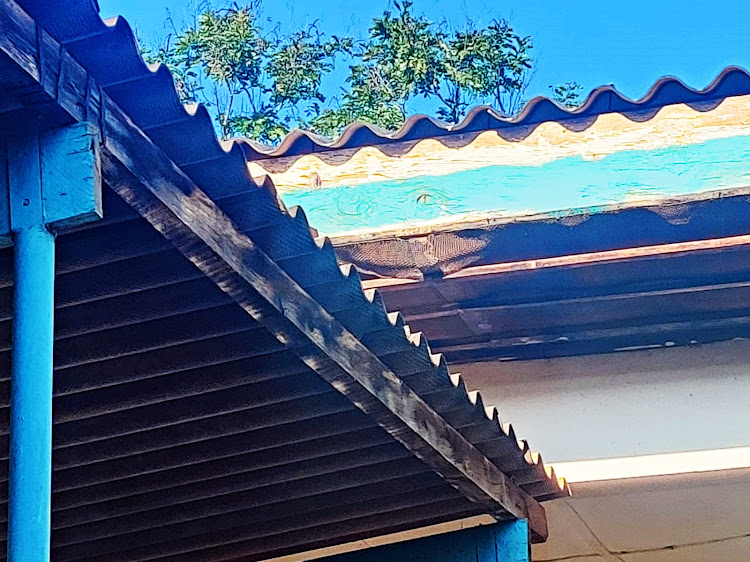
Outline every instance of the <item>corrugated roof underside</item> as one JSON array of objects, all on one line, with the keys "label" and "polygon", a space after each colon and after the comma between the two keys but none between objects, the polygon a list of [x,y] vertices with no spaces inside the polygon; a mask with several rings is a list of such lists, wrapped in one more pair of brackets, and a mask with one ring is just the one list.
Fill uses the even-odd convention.
[{"label": "corrugated roof underside", "polygon": [[[104,224],[60,237],[58,247],[54,398],[53,557],[54,561],[221,560],[243,557],[255,559],[476,514],[476,508],[272,337],[146,224],[109,194],[104,207],[108,217]],[[0,395],[0,467],[3,541],[7,522],[8,420],[12,252],[2,251]],[[468,429],[480,424],[464,414],[462,426]]]},{"label": "corrugated roof underside", "polygon": [[487,360],[523,360],[677,346],[689,346],[750,336],[750,236],[745,243],[708,249],[669,253],[552,267],[543,266],[499,273],[442,279],[438,282],[413,283],[382,288],[382,295],[388,306],[398,308],[411,326],[430,333],[432,346],[455,364]]}]

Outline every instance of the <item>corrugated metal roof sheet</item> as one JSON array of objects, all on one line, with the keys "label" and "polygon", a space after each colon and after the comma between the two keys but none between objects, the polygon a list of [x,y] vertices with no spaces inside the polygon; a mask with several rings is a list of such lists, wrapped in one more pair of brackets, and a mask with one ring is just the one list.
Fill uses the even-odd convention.
[{"label": "corrugated metal roof sheet", "polygon": [[258,160],[373,146],[379,146],[390,155],[395,155],[394,149],[385,145],[429,138],[442,139],[489,130],[495,130],[508,141],[526,137],[541,123],[556,121],[577,132],[588,128],[596,116],[609,113],[620,113],[635,121],[647,121],[663,106],[682,103],[701,111],[715,107],[716,103],[727,97],[750,93],[750,74],[740,67],[726,67],[709,86],[702,90],[692,89],[675,77],[661,77],[640,100],[632,100],[622,95],[611,85],[602,86],[593,90],[582,105],[572,110],[559,106],[548,98],[537,97],[529,101],[518,115],[509,117],[499,113],[489,106],[475,106],[459,124],[451,125],[425,115],[412,115],[397,132],[387,133],[365,123],[355,123],[347,127],[338,139],[330,141],[304,131],[296,130],[289,134],[278,147],[266,147],[253,144],[246,147],[247,159]]},{"label": "corrugated metal roof sheet", "polygon": [[[169,70],[162,66],[152,69],[143,62],[129,24],[122,17],[104,21],[100,18],[95,0],[82,0],[69,3],[63,8],[53,0],[19,1],[27,12],[40,22],[74,57],[97,77],[97,81],[145,133],[166,150],[171,158],[181,167],[211,162],[224,156],[215,135],[213,123],[205,107],[197,106],[187,109],[179,102]],[[329,141],[305,131],[294,131],[277,147],[268,147],[243,139],[237,139],[226,144],[234,158],[241,155],[249,160],[281,157],[441,137],[495,129],[523,130],[524,137],[537,125],[549,121],[557,121],[580,130],[595,116],[608,113],[621,113],[636,121],[647,120],[665,105],[684,103],[698,110],[709,109],[726,97],[750,93],[750,74],[740,67],[728,67],[704,90],[691,89],[675,77],[663,77],[656,82],[645,96],[638,100],[629,100],[609,84],[593,90],[581,106],[573,110],[566,109],[543,97],[534,98],[514,117],[507,117],[486,106],[474,107],[459,124],[449,125],[426,115],[414,115],[395,133],[385,133],[365,123],[354,123],[335,141]]]},{"label": "corrugated metal roof sheet", "polygon": [[[57,252],[53,552],[54,560],[190,560],[257,559],[477,514],[477,508],[296,357],[291,351],[245,313],[133,210],[107,188],[104,201],[105,221],[60,236]],[[152,74],[141,61],[130,28],[120,19],[111,28],[101,21],[94,2],[23,1],[19,3],[70,52],[134,121],[280,267],[471,443],[529,494],[541,501],[565,495],[568,491],[515,434],[477,394],[468,392],[460,378],[450,375],[443,359],[432,354],[424,338],[411,334],[399,315],[388,315],[377,292],[363,292],[357,272],[339,269],[331,244],[317,245],[302,212],[288,213],[280,206],[271,187],[254,185],[246,173],[244,148],[235,142],[226,153],[216,140],[205,108],[191,115],[179,105],[169,73],[162,67]],[[7,462],[12,251],[0,251],[1,375],[0,477],[7,483]],[[0,499],[7,510],[7,488],[0,488]],[[3,9],[15,9],[13,0],[3,0]]]}]

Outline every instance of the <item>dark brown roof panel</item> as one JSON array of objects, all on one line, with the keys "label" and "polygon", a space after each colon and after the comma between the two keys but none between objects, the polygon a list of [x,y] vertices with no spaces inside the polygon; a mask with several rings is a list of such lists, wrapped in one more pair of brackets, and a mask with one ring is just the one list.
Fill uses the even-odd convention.
[{"label": "dark brown roof panel", "polygon": [[[414,506],[444,520],[478,512],[462,496],[309,368],[223,295],[216,286],[193,279],[195,268],[172,248],[140,246],[152,228],[139,219],[100,225],[59,237],[58,286],[69,293],[57,308],[54,397],[53,555],[55,560],[83,560],[210,559],[217,552],[261,558],[268,540],[279,549],[304,549],[306,541],[336,541],[330,533],[317,536],[315,529],[345,520],[348,532],[362,536],[379,532],[381,514],[397,514],[403,528],[414,527],[425,516],[407,509]],[[8,415],[0,419],[0,479],[7,485]],[[8,413],[9,362],[2,361],[0,411]],[[0,327],[3,360],[9,357],[10,309],[6,307]],[[135,314],[145,294],[150,303],[172,302],[140,317]],[[171,264],[171,278],[151,274],[163,261]],[[87,247],[99,248],[96,259],[81,259],[78,250]],[[10,249],[0,252],[6,264],[2,277],[9,280]],[[110,218],[118,218],[110,197],[106,196],[105,211]],[[89,283],[66,283],[66,277],[84,275]],[[3,510],[7,505],[6,486],[0,488]],[[5,533],[6,513],[0,514],[0,532]],[[93,295],[90,286],[106,287]],[[441,506],[438,512],[429,511],[433,503]],[[101,238],[112,243],[99,246]]]},{"label": "dark brown roof panel", "polygon": [[[93,73],[102,87],[149,136],[181,167],[198,165],[210,174],[214,161],[226,159],[225,151],[216,140],[212,121],[205,107],[199,106],[186,110],[177,97],[171,76],[164,66],[153,71],[141,59],[131,28],[123,18],[102,22],[94,0],[80,0],[70,3],[61,3],[54,0],[19,0],[19,4],[66,48],[79,62]],[[507,117],[486,106],[474,107],[460,124],[450,125],[424,115],[413,115],[396,133],[385,133],[367,124],[357,123],[350,125],[338,139],[330,141],[304,131],[291,132],[278,147],[265,146],[239,138],[229,144],[232,158],[240,157],[254,160],[379,145],[489,130],[524,129],[528,132],[541,122],[556,121],[576,127],[597,115],[618,112],[636,120],[647,120],[661,107],[683,102],[698,110],[709,110],[726,97],[750,94],[750,75],[740,67],[728,67],[704,90],[691,89],[675,77],[663,77],[656,82],[645,96],[638,100],[627,99],[610,84],[593,90],[581,106],[571,111],[544,97],[533,98],[516,117]],[[230,176],[223,184],[228,191],[234,183]],[[238,169],[227,168],[230,175]]]}]

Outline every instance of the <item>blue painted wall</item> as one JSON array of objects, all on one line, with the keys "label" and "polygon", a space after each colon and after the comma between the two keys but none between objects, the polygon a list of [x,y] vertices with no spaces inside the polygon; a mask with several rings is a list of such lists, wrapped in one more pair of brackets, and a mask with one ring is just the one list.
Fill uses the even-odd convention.
[{"label": "blue painted wall", "polygon": [[528,525],[525,519],[511,522],[476,527],[459,531],[373,548],[322,559],[321,562],[530,562],[528,534]]}]

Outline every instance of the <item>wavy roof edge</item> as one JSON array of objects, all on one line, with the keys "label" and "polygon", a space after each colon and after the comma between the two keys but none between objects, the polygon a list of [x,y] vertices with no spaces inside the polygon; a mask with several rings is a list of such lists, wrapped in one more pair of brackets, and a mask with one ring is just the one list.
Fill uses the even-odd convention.
[{"label": "wavy roof edge", "polygon": [[[451,125],[422,114],[412,116],[395,132],[390,133],[363,122],[351,123],[337,139],[331,141],[307,131],[295,130],[288,134],[279,146],[274,147],[243,138],[220,141],[217,137],[211,117],[203,104],[186,106],[179,100],[170,71],[163,64],[152,68],[142,59],[135,35],[126,19],[119,17],[102,20],[96,0],[66,3],[67,12],[63,15],[53,0],[32,2],[21,0],[20,5],[37,20],[47,12],[57,12],[56,22],[44,16],[45,28],[83,64],[101,76],[100,83],[119,104],[117,92],[141,88],[161,103],[151,113],[170,116],[165,122],[155,123],[152,131],[147,122],[138,124],[151,137],[175,132],[202,139],[201,145],[206,151],[200,155],[205,160],[220,157],[220,153],[241,152],[246,160],[257,160],[418,140],[487,130],[539,125],[544,122],[555,121],[561,122],[609,113],[630,113],[655,109],[678,103],[701,104],[736,95],[750,94],[750,74],[739,66],[727,66],[710,85],[701,90],[691,88],[675,77],[665,76],[656,81],[647,94],[638,100],[630,100],[610,84],[593,89],[583,104],[574,110],[561,107],[547,97],[536,97],[529,101],[518,115],[510,118],[488,106],[475,106],[459,124]],[[119,65],[103,63],[100,51],[118,59]]]},{"label": "wavy roof edge", "polygon": [[[259,244],[274,261],[283,261],[289,245],[306,254],[308,260],[321,262],[327,271],[335,269],[340,277],[336,282],[341,298],[349,299],[363,309],[359,316],[372,322],[367,332],[399,331],[398,348],[411,350],[415,364],[431,363],[431,375],[426,375],[445,389],[455,391],[445,407],[458,408],[475,420],[472,438],[465,437],[490,458],[492,449],[497,448],[522,462],[523,467],[516,465],[517,477],[529,480],[530,494],[540,501],[570,495],[568,484],[544,464],[539,454],[530,450],[526,442],[516,438],[513,428],[500,422],[496,409],[484,406],[480,393],[469,392],[461,378],[450,374],[443,358],[432,353],[425,338],[410,333],[398,314],[388,314],[379,294],[363,290],[360,277],[356,270],[340,270],[331,242],[327,240],[321,245],[313,237],[302,209],[286,210],[276,197],[270,183],[257,184],[248,173],[245,159],[246,141],[219,143],[206,108],[200,105],[193,113],[180,104],[170,72],[163,65],[153,70],[141,58],[133,32],[124,18],[113,19],[109,25],[99,15],[96,0],[79,0],[63,3],[52,0],[16,0],[29,15],[62,45],[95,80],[99,86],[152,141],[189,177],[215,201],[229,217],[241,224],[248,221],[248,213],[261,216],[258,220],[272,219],[276,224],[254,227],[256,233],[266,232],[271,238]],[[290,274],[301,287],[314,293],[307,283]],[[287,244],[272,238],[281,232],[287,237]],[[347,322],[334,313],[334,317],[346,327]],[[443,407],[434,408],[442,416]],[[223,179],[216,183],[217,173]]]},{"label": "wavy roof edge", "polygon": [[739,66],[730,66],[723,69],[710,85],[701,90],[692,89],[676,77],[666,76],[656,81],[647,94],[635,101],[623,95],[612,85],[600,86],[591,91],[583,104],[572,110],[561,106],[546,97],[535,97],[526,104],[520,113],[512,117],[507,116],[486,105],[473,107],[460,123],[452,125],[423,114],[412,115],[396,132],[386,132],[364,122],[356,122],[349,125],[337,139],[330,141],[304,130],[295,130],[288,134],[277,148],[256,143],[250,144],[256,153],[252,159],[258,160],[337,150],[353,149],[398,142],[411,141],[498,129],[525,127],[534,127],[545,122],[561,122],[584,119],[608,113],[630,114],[657,110],[665,106],[682,103],[694,106],[697,110],[713,109],[702,105],[733,96],[750,94],[750,73]]}]

